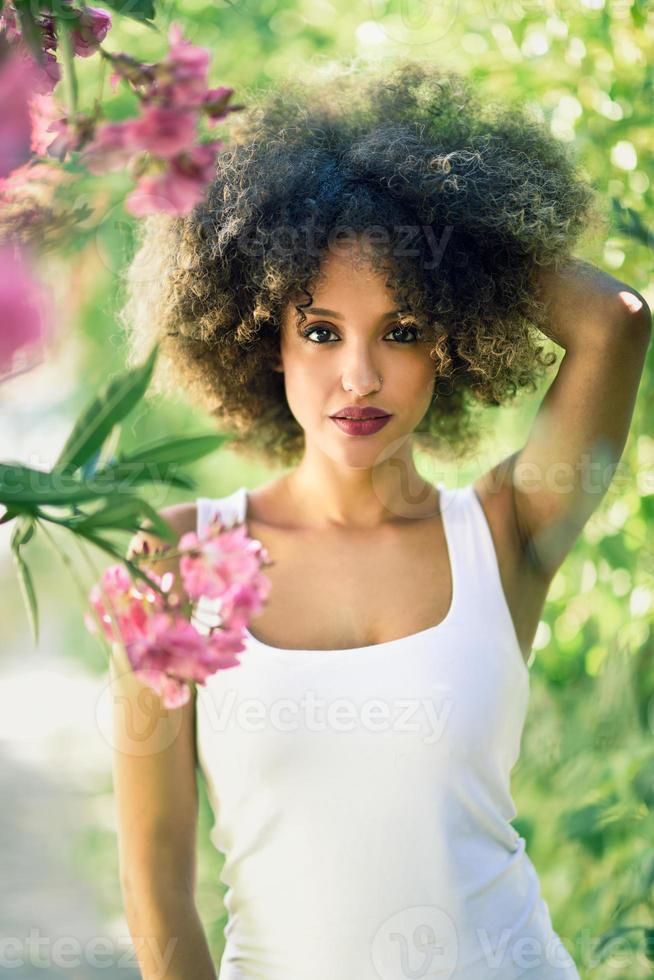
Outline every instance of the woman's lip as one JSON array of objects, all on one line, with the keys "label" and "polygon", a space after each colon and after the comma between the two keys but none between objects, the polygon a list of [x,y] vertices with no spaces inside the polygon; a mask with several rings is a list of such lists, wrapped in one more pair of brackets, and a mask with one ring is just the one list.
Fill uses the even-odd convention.
[{"label": "woman's lip", "polygon": [[353,419],[334,416],[330,417],[340,429],[353,436],[361,436],[372,435],[384,427],[391,417],[389,414],[384,416],[365,419]]}]

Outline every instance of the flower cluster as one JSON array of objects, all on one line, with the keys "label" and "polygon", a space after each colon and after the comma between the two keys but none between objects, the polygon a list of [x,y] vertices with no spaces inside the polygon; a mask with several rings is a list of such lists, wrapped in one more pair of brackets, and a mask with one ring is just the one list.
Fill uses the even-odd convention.
[{"label": "flower cluster", "polygon": [[10,244],[0,244],[0,298],[3,320],[0,336],[0,380],[29,370],[43,361],[49,324],[52,320],[51,300],[46,290],[41,287],[32,268],[31,256],[25,251],[17,249]]},{"label": "flower cluster", "polygon": [[[185,602],[172,589],[174,578],[170,571],[161,576],[149,571],[148,577],[161,591],[134,583],[124,565],[116,563],[106,569],[99,583],[93,586],[89,598],[107,640],[122,642],[135,675],[159,694],[165,707],[172,708],[185,704],[190,698],[189,682],[203,684],[215,671],[239,665],[236,655],[244,649],[244,628],[252,615],[260,611],[270,591],[270,581],[261,571],[261,566],[268,563],[267,552],[260,542],[248,537],[244,524],[226,530],[216,518],[202,537],[192,532],[182,536],[178,542],[180,577],[191,607],[203,596],[220,600],[220,627],[213,626],[203,634],[190,622]],[[97,632],[96,620],[87,611],[84,621],[90,632]]]},{"label": "flower cluster", "polygon": [[8,50],[4,52],[3,60],[21,64],[33,74],[34,78],[32,85],[24,91],[26,96],[33,92],[47,93],[52,91],[61,78],[61,70],[56,58],[57,40],[50,18],[47,22],[45,17],[36,18],[40,33],[42,64],[36,62],[23,38],[19,27],[15,8],[11,3],[5,3],[0,14],[0,28]]},{"label": "flower cluster", "polygon": [[185,40],[178,24],[172,23],[168,36],[170,48],[166,59],[156,64],[141,63],[124,54],[108,55],[114,68],[110,83],[115,86],[120,79],[127,81],[141,101],[141,113],[138,117],[101,125],[83,155],[83,161],[90,171],[97,174],[121,168],[130,163],[140,180],[125,202],[130,213],[140,216],[157,210],[177,215],[187,213],[203,196],[214,169],[216,157],[223,143],[219,140],[196,144],[199,119],[204,116],[211,126],[241,107],[227,105],[234,89],[226,87],[209,88],[207,80],[210,52]]},{"label": "flower cluster", "polygon": [[[81,10],[73,8],[71,0],[60,0],[62,13],[73,22],[70,31],[75,56],[89,57],[97,51],[99,44],[103,41],[112,25],[112,18],[109,12],[99,8],[85,7]],[[55,18],[48,11],[37,14],[36,22],[40,32],[41,46],[48,77],[52,79],[51,89],[59,80],[60,72],[55,53],[58,47]],[[0,17],[0,28],[4,29],[7,41],[18,48],[22,57],[31,57],[22,37],[18,24],[15,6],[8,2],[3,8]]]},{"label": "flower cluster", "polygon": [[217,156],[223,144],[220,140],[199,141],[199,122],[202,117],[210,127],[244,106],[228,104],[234,89],[224,86],[208,87],[209,50],[187,42],[178,23],[171,24],[168,35],[169,51],[161,63],[143,63],[125,53],[111,53],[100,47],[111,26],[111,14],[93,7],[74,8],[69,0],[62,0],[65,17],[73,22],[70,31],[74,55],[85,58],[99,51],[112,65],[110,80],[113,89],[123,79],[140,101],[140,115],[117,122],[98,123],[103,110],[97,104],[92,112],[65,112],[52,93],[62,76],[57,57],[59,19],[46,12],[35,18],[40,32],[42,64],[37,64],[22,37],[14,8],[8,3],[0,16],[0,179],[9,176],[34,154],[47,155],[62,161],[70,151],[82,151],[82,162],[94,175],[129,166],[138,183],[126,200],[126,208],[136,217],[160,210],[174,215],[186,214],[201,200],[212,177]]},{"label": "flower cluster", "polygon": [[[96,53],[100,44],[105,38],[112,24],[111,14],[103,9],[90,7],[85,7],[81,10],[73,8],[70,0],[60,0],[67,17],[71,17],[74,21],[74,25],[71,30],[72,41],[75,55],[81,57],[89,57]],[[44,34],[50,41],[50,48],[55,51],[57,46],[55,21],[51,14],[47,13],[42,16],[42,26]]]}]

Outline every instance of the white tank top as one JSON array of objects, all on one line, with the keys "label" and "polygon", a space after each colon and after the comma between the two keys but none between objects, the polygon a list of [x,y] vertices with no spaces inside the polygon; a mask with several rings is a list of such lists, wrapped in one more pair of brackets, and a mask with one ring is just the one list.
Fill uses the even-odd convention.
[{"label": "white tank top", "polygon": [[[197,752],[215,817],[210,840],[224,856],[222,874],[227,921],[219,980],[515,980],[580,980],[574,963],[554,928],[524,841],[510,822],[517,815],[510,791],[510,772],[518,758],[529,696],[529,676],[503,590],[490,527],[472,484],[450,490],[438,484],[452,579],[452,602],[443,622],[403,638],[357,648],[330,650],[283,649],[265,644],[249,634],[238,666],[217,672],[196,689]],[[227,498],[197,498],[198,533],[217,512],[227,524],[247,519],[247,490],[243,486]],[[193,619],[200,630],[218,621],[219,600],[202,598]]]}]

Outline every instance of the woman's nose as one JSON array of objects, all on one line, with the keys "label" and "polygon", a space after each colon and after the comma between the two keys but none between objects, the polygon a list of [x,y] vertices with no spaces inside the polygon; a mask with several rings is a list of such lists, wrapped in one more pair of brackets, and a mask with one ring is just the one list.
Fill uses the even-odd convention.
[{"label": "woman's nose", "polygon": [[353,392],[359,396],[363,396],[372,392],[378,391],[381,386],[381,376],[374,371],[358,372],[351,371],[343,375],[342,382],[344,390]]}]

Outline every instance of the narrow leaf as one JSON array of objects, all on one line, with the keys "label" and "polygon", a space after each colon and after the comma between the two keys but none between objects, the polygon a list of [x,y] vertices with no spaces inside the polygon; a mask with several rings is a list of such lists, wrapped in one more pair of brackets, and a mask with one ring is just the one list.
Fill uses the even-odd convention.
[{"label": "narrow leaf", "polygon": [[139,21],[144,21],[153,20],[155,16],[155,9],[152,0],[105,0],[105,5],[115,10],[120,14]]},{"label": "narrow leaf", "polygon": [[150,521],[151,526],[143,529],[150,533],[155,534],[163,539],[172,543],[177,543],[179,537],[174,530],[156,510],[147,501],[141,501],[144,513],[146,514]]},{"label": "narrow leaf", "polygon": [[144,364],[122,373],[103,386],[97,396],[87,407],[78,419],[55,464],[54,470],[71,473],[92,456],[110,434],[112,429],[141,400],[150,382],[159,347],[155,345]]},{"label": "narrow leaf", "polygon": [[17,573],[22,595],[27,609],[30,626],[34,643],[37,644],[39,631],[37,601],[32,579],[31,574],[18,549],[12,552],[16,567]]},{"label": "narrow leaf", "polygon": [[102,471],[98,471],[96,475],[102,479],[110,479],[120,485],[127,483],[127,486],[149,482],[161,483],[171,486],[192,490],[198,486],[196,480],[191,476],[182,472],[177,473],[178,464],[161,463],[152,465],[148,462],[134,461],[130,460],[125,462],[116,462]]},{"label": "narrow leaf", "polygon": [[55,471],[51,472],[37,470],[21,465],[0,463],[0,503],[7,507],[17,505],[22,509],[30,505],[72,505],[79,502],[102,498],[120,490],[110,477],[101,478],[96,475],[91,482],[84,483],[75,476],[62,472]]},{"label": "narrow leaf", "polygon": [[69,521],[68,526],[72,530],[100,528],[119,529],[130,529],[139,524],[139,519],[143,509],[143,503],[138,497],[127,497],[114,499],[110,497],[106,505],[90,514],[84,514]]},{"label": "narrow leaf", "polygon": [[[110,501],[106,506],[92,514],[84,516],[81,520],[74,520],[69,523],[69,527],[74,530],[91,530],[95,528],[120,529],[136,531],[143,529],[173,543],[177,542],[177,536],[170,526],[149,503],[137,497],[131,497]],[[151,520],[152,527],[144,528],[141,518],[142,514]]]},{"label": "narrow leaf", "polygon": [[20,33],[22,38],[35,60],[39,65],[43,65],[44,61],[43,47],[41,36],[41,30],[34,16],[31,3],[27,0],[15,0],[14,4],[18,17],[20,28]]},{"label": "narrow leaf", "polygon": [[11,536],[10,543],[12,550],[18,550],[19,547],[29,541],[33,535],[35,528],[35,523],[33,517],[26,515],[21,515],[17,520]]},{"label": "narrow leaf", "polygon": [[228,434],[221,433],[210,433],[197,436],[174,439],[165,438],[151,443],[143,447],[134,453],[119,456],[118,463],[139,461],[151,463],[185,463],[192,462],[214,451],[231,438]]},{"label": "narrow leaf", "polygon": [[96,468],[100,470],[104,469],[113,462],[118,451],[122,428],[120,425],[116,425],[113,429],[101,448],[97,461]]}]

